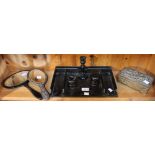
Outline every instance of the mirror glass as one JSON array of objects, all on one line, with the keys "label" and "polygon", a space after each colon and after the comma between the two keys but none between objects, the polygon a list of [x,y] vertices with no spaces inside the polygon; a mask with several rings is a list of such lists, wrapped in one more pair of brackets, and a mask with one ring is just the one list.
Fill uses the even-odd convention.
[{"label": "mirror glass", "polygon": [[4,82],[4,86],[12,88],[10,87],[13,87],[19,86],[23,84],[27,81],[27,76],[29,71],[20,71],[22,72],[18,72],[14,74],[7,78]]},{"label": "mirror glass", "polygon": [[42,84],[46,83],[47,79],[47,76],[46,75],[43,71],[36,69],[32,70],[29,72],[29,79],[30,79],[35,82],[38,83],[42,83]]}]

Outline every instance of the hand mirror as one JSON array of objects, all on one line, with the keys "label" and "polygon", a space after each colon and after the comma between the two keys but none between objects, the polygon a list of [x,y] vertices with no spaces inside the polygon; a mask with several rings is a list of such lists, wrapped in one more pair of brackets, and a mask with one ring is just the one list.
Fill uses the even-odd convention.
[{"label": "hand mirror", "polygon": [[46,81],[47,83],[48,78],[47,74],[42,71],[38,69],[34,69],[28,72],[28,80],[31,81],[29,82],[34,84],[34,85],[39,87],[41,92],[40,91],[43,100],[48,100],[49,98],[49,94],[46,88],[45,87]]},{"label": "hand mirror", "polygon": [[30,87],[28,83],[29,83],[28,79],[28,75],[29,71],[27,70],[23,70],[25,71],[20,71],[11,75],[4,80],[2,84],[4,87],[9,89],[16,88],[22,86],[24,86],[29,89],[32,94],[39,99],[42,99],[42,95],[38,92]]}]

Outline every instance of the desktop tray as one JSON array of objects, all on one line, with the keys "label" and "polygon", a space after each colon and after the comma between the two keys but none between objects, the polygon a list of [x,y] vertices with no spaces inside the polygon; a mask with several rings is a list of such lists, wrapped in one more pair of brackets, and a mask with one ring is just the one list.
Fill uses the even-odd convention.
[{"label": "desktop tray", "polygon": [[109,66],[100,66],[86,67],[85,69],[85,73],[82,73],[80,67],[65,67],[57,66],[55,69],[51,86],[51,96],[54,97],[110,97],[117,96],[117,88],[115,80],[113,75],[112,68]]}]

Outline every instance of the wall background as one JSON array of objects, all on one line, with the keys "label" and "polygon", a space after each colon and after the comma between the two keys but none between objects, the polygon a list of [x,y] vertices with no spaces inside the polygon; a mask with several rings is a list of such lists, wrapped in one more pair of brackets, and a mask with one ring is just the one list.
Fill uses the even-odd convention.
[{"label": "wall background", "polygon": [[[56,65],[57,66],[76,66],[80,65],[80,58],[81,54],[12,54],[4,55],[6,54],[1,54],[0,56],[0,60],[1,66],[3,66],[0,71],[1,75],[5,69],[6,65],[8,69],[15,68],[20,68],[18,69],[25,68],[34,68],[32,67],[47,69],[47,70],[54,69]],[[155,64],[154,66],[155,58],[155,54],[83,54],[82,55],[86,55],[87,59],[86,65],[93,65],[91,59],[92,61],[92,55],[94,60],[94,65],[98,66],[111,66],[115,69],[119,70],[123,68],[123,67],[130,66],[138,67],[145,70],[149,71],[155,74]]]}]

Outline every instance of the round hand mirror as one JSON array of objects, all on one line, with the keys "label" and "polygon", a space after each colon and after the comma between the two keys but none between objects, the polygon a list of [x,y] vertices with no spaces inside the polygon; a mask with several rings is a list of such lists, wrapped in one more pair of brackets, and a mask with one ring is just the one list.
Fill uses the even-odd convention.
[{"label": "round hand mirror", "polygon": [[39,99],[43,99],[42,98],[41,94],[30,87],[28,83],[29,83],[28,79],[28,75],[29,71],[27,70],[23,71],[20,71],[11,75],[4,80],[2,84],[3,86],[4,87],[9,89],[16,88],[22,86],[24,86],[29,89],[32,94]]},{"label": "round hand mirror", "polygon": [[28,74],[28,80],[34,84],[34,85],[39,86],[41,95],[43,99],[44,100],[48,100],[49,98],[49,94],[46,88],[45,87],[46,81],[47,83],[48,78],[47,74],[42,71],[38,69],[35,69],[31,70]]}]

